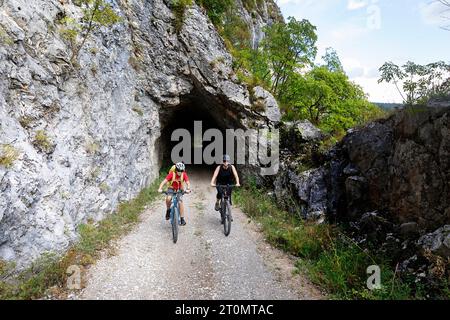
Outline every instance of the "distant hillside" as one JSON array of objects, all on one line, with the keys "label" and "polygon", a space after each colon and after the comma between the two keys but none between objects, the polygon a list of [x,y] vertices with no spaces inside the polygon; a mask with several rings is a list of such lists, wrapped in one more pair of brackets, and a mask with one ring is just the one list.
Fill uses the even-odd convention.
[{"label": "distant hillside", "polygon": [[374,104],[385,110],[399,109],[403,108],[403,104],[395,103],[382,103],[374,102]]}]

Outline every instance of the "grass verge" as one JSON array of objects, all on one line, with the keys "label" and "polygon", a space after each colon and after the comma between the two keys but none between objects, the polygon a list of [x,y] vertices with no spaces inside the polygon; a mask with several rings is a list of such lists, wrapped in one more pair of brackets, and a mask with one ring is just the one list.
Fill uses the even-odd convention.
[{"label": "grass verge", "polygon": [[[257,189],[253,184],[246,188],[238,189],[234,192],[235,201],[246,214],[259,223],[268,242],[298,258],[296,265],[298,272],[304,272],[312,282],[322,288],[329,294],[328,298],[344,300],[399,300],[426,299],[426,289],[400,279],[388,258],[381,256],[370,250],[361,248],[349,238],[336,226],[325,224],[319,225],[305,222],[278,208],[274,201],[263,192]],[[368,274],[367,268],[373,265],[379,266],[381,270],[381,288],[376,290],[368,290],[367,285]]]},{"label": "grass verge", "polygon": [[81,267],[85,267],[94,263],[100,254],[101,250],[106,249],[110,246],[112,240],[119,238],[127,233],[138,223],[140,214],[144,211],[146,205],[155,200],[158,195],[157,188],[160,181],[157,178],[154,183],[140,192],[138,196],[132,200],[120,204],[116,212],[110,215],[103,220],[95,224],[92,222],[78,226],[79,236],[79,241],[75,244],[62,256],[50,253],[45,254],[31,265],[28,269],[13,277],[9,276],[14,266],[0,261],[0,300],[38,299],[43,297],[50,288],[54,289],[55,293],[64,292],[68,276],[67,271],[70,266],[75,265]]}]

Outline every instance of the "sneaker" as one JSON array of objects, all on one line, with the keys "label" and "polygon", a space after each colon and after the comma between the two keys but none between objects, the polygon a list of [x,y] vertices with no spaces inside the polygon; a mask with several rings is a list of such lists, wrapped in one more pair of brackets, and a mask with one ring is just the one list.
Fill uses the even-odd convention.
[{"label": "sneaker", "polygon": [[215,205],[215,210],[218,211],[220,210],[220,203],[218,200]]},{"label": "sneaker", "polygon": [[186,224],[186,222],[184,218],[182,216],[181,221],[181,226],[185,226]]},{"label": "sneaker", "polygon": [[170,209],[167,209],[166,214],[166,220],[170,220]]}]

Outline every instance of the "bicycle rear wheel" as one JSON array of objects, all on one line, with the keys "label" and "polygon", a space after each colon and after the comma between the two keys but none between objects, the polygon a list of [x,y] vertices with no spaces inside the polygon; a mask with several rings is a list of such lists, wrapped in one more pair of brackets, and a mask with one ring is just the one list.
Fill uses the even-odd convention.
[{"label": "bicycle rear wheel", "polygon": [[224,232],[225,236],[229,236],[229,235],[231,231],[231,209],[230,204],[227,200],[225,205],[224,220]]},{"label": "bicycle rear wheel", "polygon": [[178,239],[178,235],[179,217],[179,213],[177,208],[174,208],[172,214],[172,220],[171,218],[172,228],[173,241],[176,245]]}]

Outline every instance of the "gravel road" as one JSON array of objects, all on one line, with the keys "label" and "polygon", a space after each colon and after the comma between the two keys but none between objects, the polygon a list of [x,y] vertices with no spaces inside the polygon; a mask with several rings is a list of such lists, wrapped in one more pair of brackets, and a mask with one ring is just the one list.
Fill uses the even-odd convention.
[{"label": "gravel road", "polygon": [[85,277],[86,286],[76,298],[83,299],[184,299],[188,300],[207,299],[240,299],[244,300],[263,299],[283,299],[287,300],[308,299],[322,299],[322,294],[301,275],[293,275],[293,259],[268,245],[259,231],[257,225],[249,220],[238,208],[233,208],[234,219],[230,236],[225,238],[218,214],[213,208],[216,189],[209,187],[210,175],[206,172],[193,172],[190,176],[193,192],[184,197],[187,210],[186,217],[187,225],[180,228],[178,244],[174,244],[171,237],[171,227],[169,222],[165,221],[163,197],[152,205],[142,214],[141,221],[131,233],[116,242],[113,256],[106,255],[87,271]]}]

